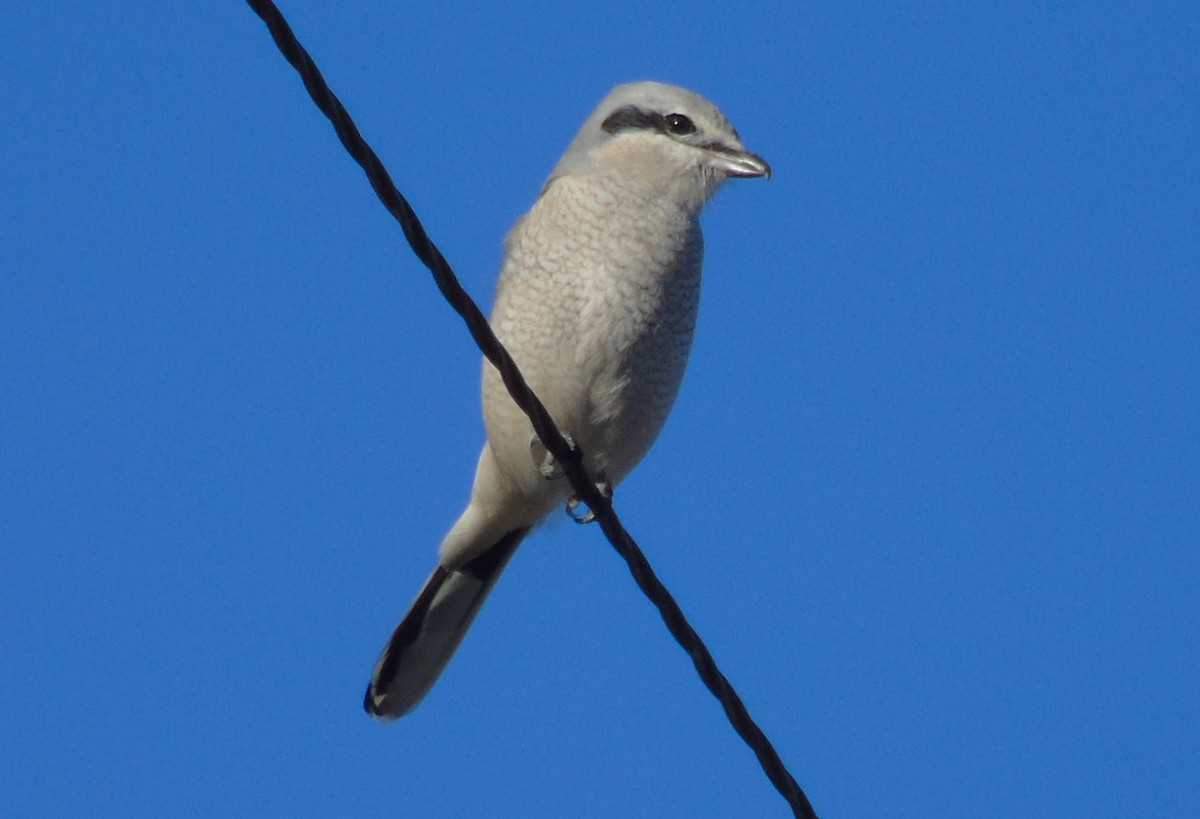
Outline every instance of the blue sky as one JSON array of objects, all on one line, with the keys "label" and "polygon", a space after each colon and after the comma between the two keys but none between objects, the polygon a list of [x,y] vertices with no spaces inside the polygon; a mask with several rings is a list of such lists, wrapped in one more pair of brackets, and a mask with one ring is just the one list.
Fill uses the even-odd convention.
[{"label": "blue sky", "polygon": [[[540,4],[292,3],[281,7],[472,293],[488,304],[503,240],[586,115],[614,83],[650,77],[682,84],[713,98],[775,171],[774,179],[731,182],[705,214],[708,249],[699,334],[680,402],[657,447],[617,495],[617,508],[823,816],[1200,816],[1200,433],[1200,7],[1193,3],[753,4],[612,3],[551,12]],[[361,695],[379,648],[431,568],[437,543],[464,503],[479,443],[478,354],[257,19],[236,2],[195,6],[6,4],[0,47],[0,495],[0,787],[6,816],[787,816],[787,811],[597,529],[554,520],[521,549],[441,684],[410,718],[382,726],[361,713]]]}]

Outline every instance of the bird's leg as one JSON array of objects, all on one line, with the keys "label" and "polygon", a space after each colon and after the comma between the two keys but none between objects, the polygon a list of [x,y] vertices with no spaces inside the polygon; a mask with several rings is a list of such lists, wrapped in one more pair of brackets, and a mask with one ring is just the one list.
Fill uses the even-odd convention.
[{"label": "bird's leg", "polygon": [[[530,440],[530,452],[535,466],[545,479],[551,480],[563,477],[564,469],[548,450],[536,434]],[[585,504],[577,496],[573,496],[567,501],[566,512],[576,523],[584,524],[593,522],[596,518],[594,511],[578,512],[579,508]],[[613,490],[610,482],[605,474],[601,472],[596,483],[596,488],[606,498],[611,499]],[[567,433],[562,436],[577,454],[577,449],[574,439]]]},{"label": "bird's leg", "polygon": [[[564,469],[561,465],[548,450],[536,434],[531,437],[530,446],[530,452],[534,465],[545,479],[551,480],[564,476]],[[563,437],[573,451],[577,449],[575,442],[571,435],[564,433]]]},{"label": "bird's leg", "polygon": [[[566,505],[566,512],[575,523],[586,524],[596,521],[596,514],[590,509],[585,513],[578,513],[579,508],[585,504],[576,496],[571,496]],[[601,473],[595,485],[598,491],[607,499],[611,499],[613,495],[613,488],[606,475]]]}]

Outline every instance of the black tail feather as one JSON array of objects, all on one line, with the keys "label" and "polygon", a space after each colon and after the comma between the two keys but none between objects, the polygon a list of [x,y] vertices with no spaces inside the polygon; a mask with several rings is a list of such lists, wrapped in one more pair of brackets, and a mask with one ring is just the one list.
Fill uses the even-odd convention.
[{"label": "black tail feather", "polygon": [[[391,636],[379,659],[364,698],[364,709],[373,716],[385,719],[396,719],[411,710],[432,686],[450,659],[498,577],[529,530],[524,528],[508,532],[493,546],[457,570],[449,570],[439,565]],[[460,599],[441,606],[450,609],[451,621],[439,623],[438,644],[431,655],[419,656],[417,649],[423,638],[429,641],[428,629],[433,603],[449,582],[461,584]],[[439,615],[446,616],[447,612],[438,611]]]}]

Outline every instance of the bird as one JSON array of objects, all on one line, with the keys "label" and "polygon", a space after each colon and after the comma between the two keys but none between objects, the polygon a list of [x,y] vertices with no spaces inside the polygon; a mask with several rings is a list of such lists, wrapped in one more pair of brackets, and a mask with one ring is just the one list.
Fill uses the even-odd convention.
[{"label": "bird", "polygon": [[[609,494],[642,459],[656,439],[679,392],[696,326],[704,245],[700,222],[701,210],[728,178],[770,177],[769,163],[745,149],[735,128],[713,103],[686,88],[645,80],[616,86],[587,118],[548,177],[530,211],[509,231],[490,318],[493,330],[567,439],[582,452],[584,469]],[[375,666],[363,704],[369,715],[394,720],[413,710],[438,680],[513,554],[533,528],[564,503],[573,508],[572,487],[507,392],[496,370],[484,359],[481,391],[486,437],[477,465],[469,503],[441,542],[436,567],[385,646]]]}]

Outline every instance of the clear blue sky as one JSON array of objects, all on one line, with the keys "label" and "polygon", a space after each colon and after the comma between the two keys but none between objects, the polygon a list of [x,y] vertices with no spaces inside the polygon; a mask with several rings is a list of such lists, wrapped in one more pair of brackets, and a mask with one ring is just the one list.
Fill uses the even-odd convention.
[{"label": "clear blue sky", "polygon": [[[535,3],[292,3],[283,10],[472,292],[488,304],[503,240],[584,118],[612,84],[647,77],[686,85],[717,101],[776,176],[730,184],[705,215],[708,249],[699,337],[677,410],[654,451],[618,494],[616,506],[824,817],[1198,816],[1200,805],[1200,5],[1194,3],[609,3],[557,12]],[[782,817],[789,814],[599,532],[555,521],[522,548],[442,682],[411,718],[381,726],[360,711],[362,692],[380,646],[430,570],[438,541],[464,503],[481,436],[478,353],[248,7],[231,4],[5,4],[0,49],[0,533],[0,811],[9,817],[126,816]]]}]

